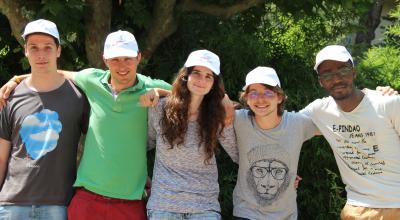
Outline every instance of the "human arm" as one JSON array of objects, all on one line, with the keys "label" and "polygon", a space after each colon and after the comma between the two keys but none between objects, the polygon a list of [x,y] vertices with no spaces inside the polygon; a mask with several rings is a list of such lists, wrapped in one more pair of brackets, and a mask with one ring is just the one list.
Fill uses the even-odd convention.
[{"label": "human arm", "polygon": [[147,149],[148,151],[154,149],[156,145],[156,138],[157,132],[154,126],[154,121],[156,117],[157,111],[156,111],[157,106],[154,108],[149,108],[148,111],[148,126],[147,145]]},{"label": "human arm", "polygon": [[225,126],[221,134],[218,139],[221,145],[230,157],[231,158],[233,162],[238,163],[239,159],[239,154],[237,144],[235,131],[233,125],[233,123],[230,124],[232,125],[229,125]]},{"label": "human arm", "polygon": [[4,181],[7,168],[8,164],[9,157],[11,145],[10,141],[0,138],[0,188],[1,190]]},{"label": "human arm", "polygon": [[75,77],[78,72],[72,71],[61,70],[57,70],[57,72],[63,76],[64,78],[69,80],[73,82],[75,82]]},{"label": "human arm", "polygon": [[295,189],[298,189],[300,182],[302,179],[300,176],[296,175],[295,182],[294,180],[294,185]]},{"label": "human arm", "polygon": [[146,107],[152,107],[156,106],[159,101],[159,98],[162,97],[167,96],[171,94],[171,91],[166,89],[158,88],[154,88],[140,96],[139,99],[140,105]]},{"label": "human arm", "polygon": [[235,111],[235,107],[233,102],[232,102],[227,94],[226,93],[222,101],[222,105],[224,106],[225,112],[226,113],[224,122],[226,127],[232,124],[234,120]]},{"label": "human arm", "polygon": [[390,95],[388,96],[394,95],[398,95],[398,91],[395,90],[389,86],[377,86],[376,89],[376,91],[378,91],[382,93],[382,95]]},{"label": "human arm", "polygon": [[22,80],[26,79],[30,74],[25,74],[23,75],[16,75],[13,77],[5,84],[0,88],[0,109],[2,109],[5,105],[5,100],[8,99],[8,98],[10,94]]}]

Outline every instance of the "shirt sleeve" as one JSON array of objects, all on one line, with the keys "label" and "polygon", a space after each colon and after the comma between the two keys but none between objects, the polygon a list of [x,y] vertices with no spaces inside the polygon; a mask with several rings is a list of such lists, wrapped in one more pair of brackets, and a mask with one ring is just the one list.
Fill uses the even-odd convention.
[{"label": "shirt sleeve", "polygon": [[74,79],[73,81],[75,82],[77,86],[81,88],[85,93],[86,91],[87,86],[89,79],[89,75],[93,73],[96,70],[93,68],[89,68],[80,71],[75,74]]},{"label": "shirt sleeve", "polygon": [[147,149],[148,151],[154,149],[156,145],[156,137],[157,133],[155,127],[155,122],[157,114],[157,109],[160,105],[161,104],[160,102],[156,105],[158,106],[148,108],[148,132],[147,145]]},{"label": "shirt sleeve", "polygon": [[398,135],[400,136],[400,115],[398,112],[400,108],[400,96],[396,95],[398,96],[392,98],[388,104],[387,108],[388,110],[388,114],[390,118],[392,124]]},{"label": "shirt sleeve", "polygon": [[218,139],[221,145],[235,163],[238,163],[238,159],[239,157],[236,139],[236,136],[235,131],[232,123],[231,125],[224,128],[222,132],[222,133]]},{"label": "shirt sleeve", "polygon": [[12,128],[10,123],[9,114],[9,108],[10,103],[7,103],[7,106],[4,107],[2,111],[1,109],[0,116],[0,138],[4,139],[8,141],[11,141],[11,134]]},{"label": "shirt sleeve", "polygon": [[303,125],[303,129],[304,141],[305,141],[315,136],[315,135],[320,133],[318,128],[317,127],[313,122],[311,118],[305,114],[301,113],[297,113],[302,117]]},{"label": "shirt sleeve", "polygon": [[156,79],[151,79],[151,87],[154,88],[160,88],[168,90],[171,90],[172,88],[171,84],[168,83],[162,80]]}]

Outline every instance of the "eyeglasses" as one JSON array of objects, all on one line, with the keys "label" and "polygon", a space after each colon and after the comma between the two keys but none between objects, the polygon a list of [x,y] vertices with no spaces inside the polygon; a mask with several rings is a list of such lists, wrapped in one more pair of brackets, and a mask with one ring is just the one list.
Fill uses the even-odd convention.
[{"label": "eyeglasses", "polygon": [[353,69],[354,68],[347,66],[345,66],[333,72],[327,72],[318,75],[319,79],[323,81],[329,81],[333,79],[335,75],[336,76],[341,77],[345,77],[352,73]]},{"label": "eyeglasses", "polygon": [[247,96],[248,96],[249,99],[256,99],[260,97],[264,97],[271,98],[275,96],[275,92],[274,92],[270,90],[266,90],[262,93],[261,93],[254,91],[249,92]]},{"label": "eyeglasses", "polygon": [[270,167],[252,166],[250,169],[252,173],[253,176],[257,178],[261,178],[265,177],[268,173],[271,173],[272,177],[277,180],[281,180],[285,178],[287,171],[285,168],[275,167]]}]

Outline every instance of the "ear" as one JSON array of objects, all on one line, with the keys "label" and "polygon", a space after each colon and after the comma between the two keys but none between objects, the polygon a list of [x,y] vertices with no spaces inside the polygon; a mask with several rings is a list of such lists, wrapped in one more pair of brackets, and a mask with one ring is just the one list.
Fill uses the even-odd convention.
[{"label": "ear", "polygon": [[140,63],[142,57],[141,56],[141,52],[138,52],[138,54],[136,58],[137,58],[138,63]]},{"label": "ear", "polygon": [[61,54],[61,46],[58,46],[57,51],[57,58],[59,58]]},{"label": "ear", "polygon": [[24,46],[24,53],[27,58],[28,56],[28,50],[26,44]]},{"label": "ear", "polygon": [[353,71],[352,69],[353,73],[353,78],[356,79],[357,77],[357,73],[353,67]]},{"label": "ear", "polygon": [[318,79],[319,84],[322,88],[323,86],[323,85],[320,79]]},{"label": "ear", "polygon": [[108,69],[109,67],[107,61],[108,60],[104,58],[104,55],[103,57],[103,61],[105,64]]},{"label": "ear", "polygon": [[284,97],[280,94],[278,96],[279,99],[278,104],[281,104],[283,101]]}]

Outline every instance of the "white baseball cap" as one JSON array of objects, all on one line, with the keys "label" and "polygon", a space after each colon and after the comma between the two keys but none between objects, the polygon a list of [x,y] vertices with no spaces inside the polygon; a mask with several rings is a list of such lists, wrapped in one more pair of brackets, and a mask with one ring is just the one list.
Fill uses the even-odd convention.
[{"label": "white baseball cap", "polygon": [[21,36],[22,36],[24,40],[26,40],[26,36],[30,34],[37,33],[43,33],[52,36],[57,39],[58,43],[60,43],[59,34],[56,24],[50,21],[44,19],[40,19],[28,23],[25,27],[24,32]]},{"label": "white baseball cap", "polygon": [[218,56],[212,52],[207,50],[197,50],[190,53],[184,65],[186,67],[199,66],[203,66],[208,68],[217,75],[221,74],[220,73],[220,61]]},{"label": "white baseball cap", "polygon": [[279,78],[276,72],[273,68],[267,67],[259,66],[248,73],[246,77],[246,84],[243,88],[243,90],[246,90],[249,85],[259,83],[269,85],[274,87],[277,86],[281,87]]},{"label": "white baseball cap", "polygon": [[138,45],[134,35],[127,31],[123,31],[119,30],[120,31],[113,32],[108,35],[105,42],[103,55],[104,59],[108,59],[118,57],[136,57],[138,54]]},{"label": "white baseball cap", "polygon": [[352,57],[345,47],[340,45],[329,45],[319,51],[316,57],[316,61],[315,63],[314,70],[317,71],[319,65],[323,62],[327,60],[330,60],[342,62],[346,62],[350,59],[354,67],[353,59]]}]

